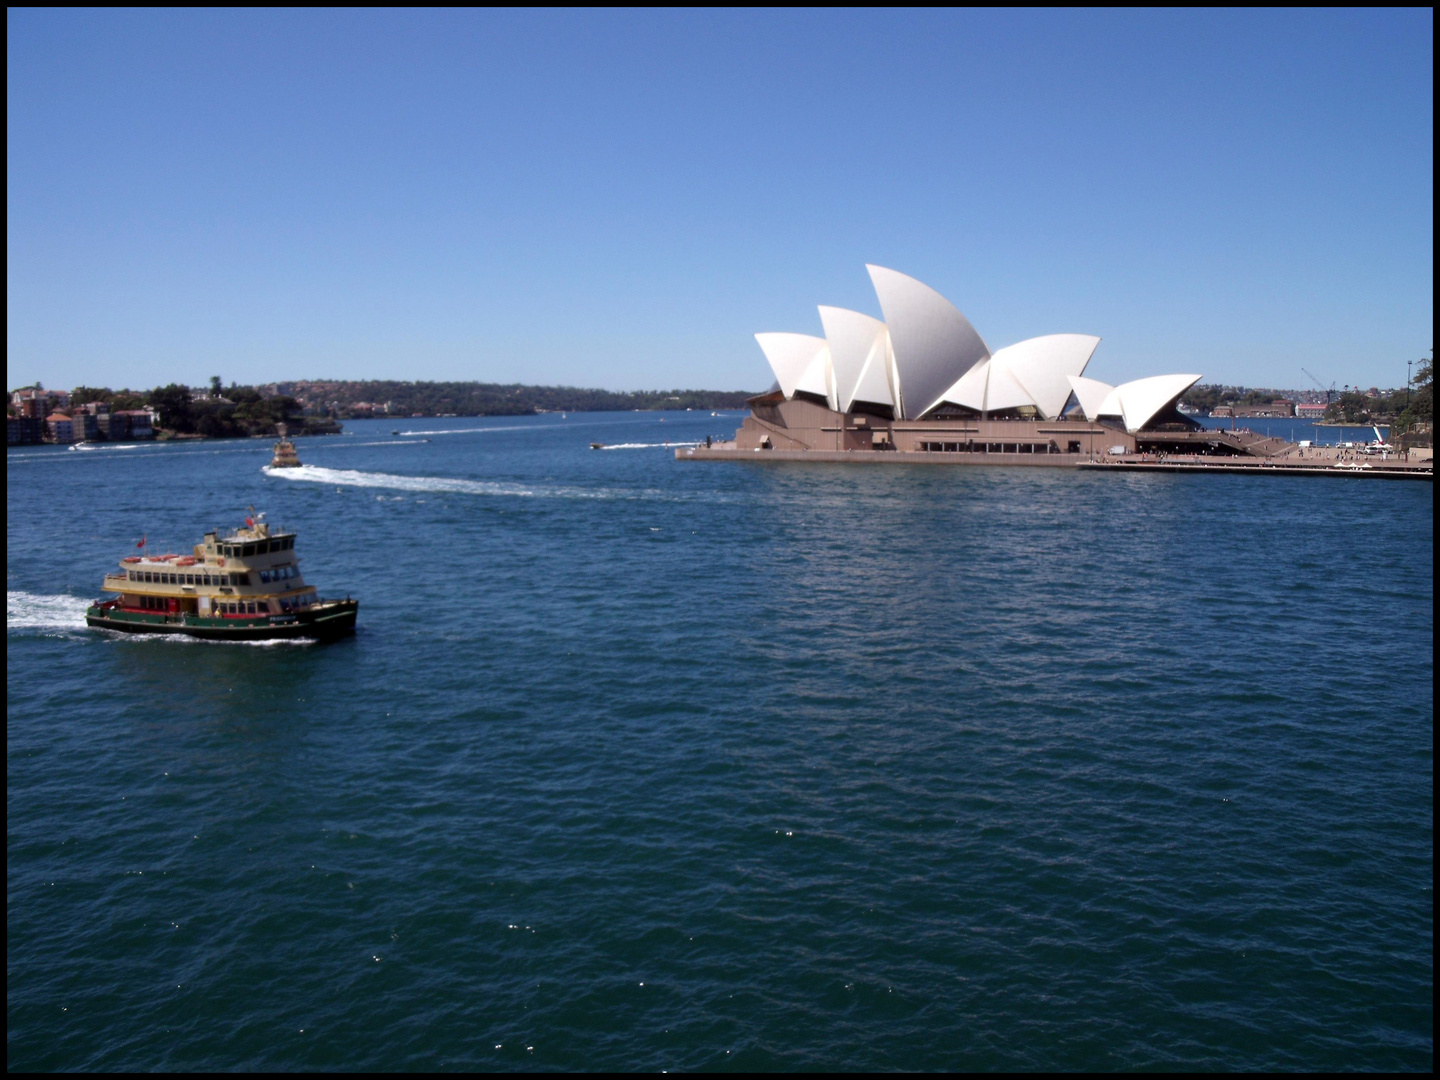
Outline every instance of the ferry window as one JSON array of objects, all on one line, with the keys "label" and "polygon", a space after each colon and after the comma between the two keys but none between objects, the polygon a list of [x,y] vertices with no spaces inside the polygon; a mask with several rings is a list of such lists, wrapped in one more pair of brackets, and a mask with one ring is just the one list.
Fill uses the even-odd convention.
[{"label": "ferry window", "polygon": [[294,538],[290,537],[285,540],[285,549],[288,550],[292,549],[294,544]]},{"label": "ferry window", "polygon": [[250,575],[247,573],[241,573],[234,576],[235,577],[236,584],[240,586],[250,586]]},{"label": "ferry window", "polygon": [[262,583],[269,583],[271,579],[271,573],[267,570],[260,570],[260,579]]}]

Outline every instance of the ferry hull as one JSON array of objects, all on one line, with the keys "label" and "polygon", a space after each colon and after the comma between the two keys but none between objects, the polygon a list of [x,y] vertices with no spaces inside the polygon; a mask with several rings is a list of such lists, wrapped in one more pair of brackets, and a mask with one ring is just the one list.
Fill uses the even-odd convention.
[{"label": "ferry hull", "polygon": [[180,634],[209,640],[230,641],[252,641],[286,639],[329,640],[353,634],[358,613],[358,600],[342,600],[322,603],[290,614],[241,617],[200,616],[192,615],[176,616],[157,612],[124,610],[110,605],[93,604],[86,612],[86,622],[90,627],[135,634]]}]

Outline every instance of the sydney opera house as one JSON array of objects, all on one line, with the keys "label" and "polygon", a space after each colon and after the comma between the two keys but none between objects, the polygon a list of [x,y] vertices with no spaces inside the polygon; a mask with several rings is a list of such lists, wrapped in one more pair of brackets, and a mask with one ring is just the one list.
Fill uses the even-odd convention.
[{"label": "sydney opera house", "polygon": [[755,334],[776,378],[771,390],[750,400],[751,413],[725,451],[742,452],[880,452],[977,460],[1041,463],[1033,455],[1046,455],[1054,465],[1081,455],[1148,452],[1241,453],[1176,410],[1179,397],[1201,377],[1196,374],[1157,375],[1111,386],[1084,374],[1100,339],[1086,334],[1054,334],[1027,339],[993,352],[962,313],[935,290],[897,270],[867,266],[884,320],[837,307],[818,307],[824,337],[780,332]]}]

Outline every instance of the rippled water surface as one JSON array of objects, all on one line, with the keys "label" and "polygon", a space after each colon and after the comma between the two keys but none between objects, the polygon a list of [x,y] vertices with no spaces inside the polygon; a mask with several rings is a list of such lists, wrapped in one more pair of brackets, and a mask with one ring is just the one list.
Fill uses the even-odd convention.
[{"label": "rippled water surface", "polygon": [[[299,443],[306,469],[268,476],[263,442],[9,451],[7,538],[7,1058],[10,1069],[361,1068],[1022,1068],[1431,1069],[1433,1064],[1433,487],[1350,478],[1094,475],[1037,469],[675,463],[665,445],[733,431],[740,418],[678,413],[424,421],[352,423],[346,436]],[[323,592],[361,598],[359,634],[334,645],[243,646],[113,636],[83,629],[83,602],[139,537],[175,552],[252,504],[297,529],[305,572]]]}]

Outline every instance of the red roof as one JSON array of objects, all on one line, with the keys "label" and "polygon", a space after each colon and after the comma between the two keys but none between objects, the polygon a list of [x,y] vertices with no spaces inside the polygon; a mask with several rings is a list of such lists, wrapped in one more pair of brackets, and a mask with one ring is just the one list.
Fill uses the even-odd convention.
[{"label": "red roof", "polygon": [[72,418],[70,416],[57,412],[46,418],[47,422],[59,421],[70,422]]}]

